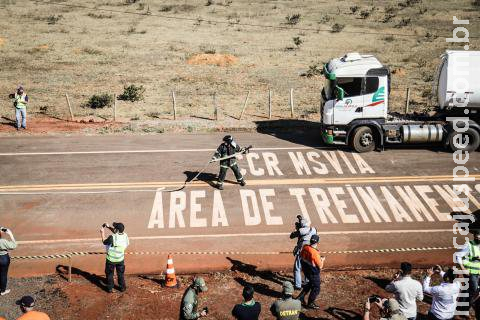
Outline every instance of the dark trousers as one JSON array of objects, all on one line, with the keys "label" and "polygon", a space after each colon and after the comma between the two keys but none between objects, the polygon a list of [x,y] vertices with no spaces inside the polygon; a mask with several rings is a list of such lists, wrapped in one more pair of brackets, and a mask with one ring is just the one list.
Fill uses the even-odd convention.
[{"label": "dark trousers", "polygon": [[[243,177],[237,164],[230,166],[230,168],[233,171],[237,181],[239,182],[243,181]],[[220,169],[220,171],[218,177],[218,183],[222,185],[225,179],[228,168],[226,167],[221,166]]]},{"label": "dark trousers", "polygon": [[113,263],[107,260],[106,259],[105,274],[106,272],[107,284],[107,288],[109,291],[113,290],[114,284],[114,271],[116,270],[117,273],[118,283],[119,286],[121,291],[124,291],[126,289],[125,278],[124,280],[125,266],[124,261],[117,263]]},{"label": "dark trousers", "polygon": [[314,302],[320,293],[321,286],[321,282],[320,278],[321,274],[320,270],[312,270],[312,266],[302,263],[302,269],[306,278],[309,281],[304,285],[299,297],[304,298],[308,293],[309,295],[307,303],[309,304]]},{"label": "dark trousers", "polygon": [[7,289],[8,273],[10,262],[10,256],[7,254],[3,255],[0,255],[0,292],[4,292]]}]

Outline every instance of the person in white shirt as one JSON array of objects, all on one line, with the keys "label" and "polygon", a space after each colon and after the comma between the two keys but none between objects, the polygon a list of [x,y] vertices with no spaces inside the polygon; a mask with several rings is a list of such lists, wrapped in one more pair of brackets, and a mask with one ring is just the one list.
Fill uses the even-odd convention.
[{"label": "person in white shirt", "polygon": [[400,269],[402,270],[395,275],[392,282],[386,286],[385,290],[395,294],[396,299],[400,305],[400,309],[405,317],[409,320],[416,320],[417,312],[417,308],[416,301],[423,301],[423,291],[422,284],[418,281],[411,278],[412,265],[407,262],[402,262]]},{"label": "person in white shirt", "polygon": [[[427,275],[423,282],[423,288],[424,292],[432,296],[432,304],[428,316],[428,320],[452,320],[454,319],[457,303],[457,299],[460,292],[460,282],[455,282],[456,277],[452,268],[450,268],[445,273],[439,265],[426,271]],[[431,287],[431,276],[438,273],[443,279],[443,281],[440,285]]]}]

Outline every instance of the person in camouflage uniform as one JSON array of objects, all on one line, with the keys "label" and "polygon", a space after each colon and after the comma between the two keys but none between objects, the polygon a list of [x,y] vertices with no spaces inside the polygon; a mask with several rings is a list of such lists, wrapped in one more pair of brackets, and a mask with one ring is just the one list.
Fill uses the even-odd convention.
[{"label": "person in camouflage uniform", "polygon": [[[223,185],[226,175],[228,168],[232,169],[238,182],[241,186],[245,186],[246,184],[238,166],[236,156],[228,159],[222,160],[220,162],[220,171],[218,177],[217,187],[219,190],[223,190]],[[230,156],[237,153],[245,152],[245,149],[240,147],[233,139],[232,135],[228,135],[223,138],[223,143],[219,146],[212,159],[213,160],[219,159]]]},{"label": "person in camouflage uniform", "polygon": [[292,283],[286,280],[283,284],[283,297],[272,304],[270,310],[277,320],[296,320],[300,319],[301,311],[302,307],[301,305],[301,301],[293,298],[294,288]]},{"label": "person in camouflage uniform", "polygon": [[206,292],[208,288],[207,287],[205,281],[202,277],[196,277],[193,282],[191,286],[187,289],[183,297],[181,305],[180,316],[180,320],[193,320],[198,319],[202,317],[206,317],[208,313],[208,309],[204,308],[201,312],[198,312],[198,294],[201,292]]}]

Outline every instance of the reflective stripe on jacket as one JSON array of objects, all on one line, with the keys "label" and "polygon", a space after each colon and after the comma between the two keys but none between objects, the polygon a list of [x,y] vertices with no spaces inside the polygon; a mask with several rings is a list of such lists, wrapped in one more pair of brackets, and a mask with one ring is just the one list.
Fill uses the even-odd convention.
[{"label": "reflective stripe on jacket", "polygon": [[125,233],[121,234],[113,234],[112,236],[113,240],[113,244],[108,247],[107,252],[107,260],[113,263],[115,263],[122,262],[124,259],[125,251],[129,244],[129,240],[127,235],[128,234]]},{"label": "reflective stripe on jacket", "polygon": [[472,274],[476,275],[480,274],[480,245],[475,244],[474,241],[470,241],[469,244],[469,255],[464,258],[463,263],[464,267],[469,270],[469,273]]},{"label": "reflective stripe on jacket", "polygon": [[26,93],[21,94],[23,95],[18,95],[18,93],[15,93],[14,102],[15,100],[15,107],[18,109],[26,108],[28,100]]}]

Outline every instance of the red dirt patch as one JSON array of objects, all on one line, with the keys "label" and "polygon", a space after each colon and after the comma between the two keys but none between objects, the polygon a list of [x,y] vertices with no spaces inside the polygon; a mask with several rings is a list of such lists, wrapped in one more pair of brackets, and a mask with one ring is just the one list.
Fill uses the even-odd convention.
[{"label": "red dirt patch", "polygon": [[[27,130],[20,130],[19,133],[34,134],[64,133],[73,132],[78,132],[87,129],[97,129],[106,126],[107,124],[111,125],[111,123],[103,121],[104,122],[99,122],[93,118],[79,119],[73,122],[59,119],[42,117],[40,118],[27,117]],[[0,122],[0,133],[13,133],[17,132],[14,120],[8,118],[9,122]]]},{"label": "red dirt patch", "polygon": [[187,63],[193,65],[215,65],[224,67],[225,66],[229,66],[235,64],[238,60],[238,58],[232,55],[228,54],[198,54],[193,56],[187,60]]},{"label": "red dirt patch", "polygon": [[[59,276],[53,276],[45,283],[44,290],[46,294],[39,301],[39,309],[47,311],[52,319],[106,319],[112,316],[116,319],[178,319],[180,302],[186,288],[191,282],[192,276],[183,276],[178,279],[182,286],[178,289],[162,288],[159,283],[163,277],[156,275],[127,277],[127,290],[124,294],[117,291],[110,295],[102,289],[103,275],[99,276],[75,269],[72,283],[68,283]],[[208,319],[231,319],[231,311],[234,305],[241,302],[241,292],[244,285],[252,285],[255,290],[255,300],[260,302],[262,306],[261,319],[273,319],[269,311],[270,305],[280,296],[282,280],[291,280],[290,271],[282,272],[274,272],[258,270],[247,264],[240,263],[234,271],[212,273],[204,275],[209,290],[200,296],[199,307],[208,306],[210,313]],[[386,297],[391,297],[382,287],[388,282],[395,270],[361,270],[357,271],[323,271],[322,276],[322,291],[317,303],[321,306],[320,310],[305,310],[308,319],[354,319],[362,315],[364,303],[370,295],[377,294]],[[430,306],[427,302],[418,303],[420,313],[425,315]],[[22,287],[22,282],[28,285],[30,279],[17,279],[16,287]],[[416,279],[422,279],[422,270],[414,273]],[[378,311],[372,307],[372,318],[377,319]],[[11,312],[18,306],[7,306],[5,313]],[[434,282],[438,283],[439,279],[435,277]]]}]

